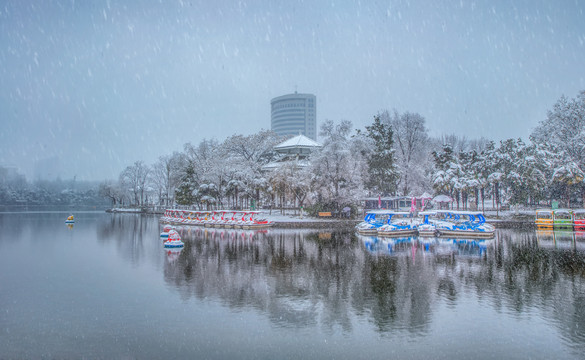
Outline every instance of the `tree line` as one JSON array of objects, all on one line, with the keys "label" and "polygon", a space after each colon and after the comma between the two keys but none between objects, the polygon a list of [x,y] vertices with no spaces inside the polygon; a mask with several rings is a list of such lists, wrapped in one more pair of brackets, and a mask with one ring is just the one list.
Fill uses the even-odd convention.
[{"label": "tree line", "polygon": [[[485,208],[487,199],[493,207],[516,205],[544,205],[556,200],[566,206],[581,205],[585,202],[585,90],[575,98],[561,97],[531,134],[528,144],[519,138],[503,140],[498,143],[483,138],[470,140],[456,135],[446,135],[436,138],[429,136],[425,118],[417,113],[383,111],[374,116],[371,124],[355,131],[350,121],[335,122],[328,120],[321,125],[319,134],[322,146],[311,153],[308,159],[284,158],[273,147],[285,139],[266,129],[248,136],[233,135],[221,142],[206,138],[196,145],[187,142],[182,151],[160,157],[158,161],[150,166],[138,161],[124,169],[117,181],[106,181],[100,184],[99,194],[110,199],[113,205],[141,205],[155,203],[164,206],[180,205],[200,209],[266,207],[302,207],[315,210],[339,210],[345,207],[356,207],[363,198],[371,196],[416,196],[425,193],[450,195],[456,208]],[[268,171],[263,166],[275,162],[279,165]]]},{"label": "tree line", "polygon": [[195,145],[187,142],[181,151],[162,156],[151,166],[139,160],[124,169],[116,180],[105,180],[94,190],[86,187],[72,191],[69,182],[63,181],[27,183],[25,178],[0,169],[0,201],[4,204],[78,203],[89,199],[96,204],[98,196],[109,201],[112,206],[181,206],[202,209],[227,208],[262,208],[303,207],[307,210],[338,211],[345,207],[357,207],[363,198],[382,196],[418,196],[426,192],[433,195],[444,194],[453,197],[453,207],[465,209],[470,206],[481,209],[488,204],[492,207],[519,205],[543,206],[557,200],[563,207],[582,206],[585,202],[585,91],[581,91],[576,98],[561,97],[537,125],[526,143],[521,138],[496,141],[484,139],[468,139],[457,135],[429,136],[424,117],[417,113],[390,111],[382,111],[375,115],[371,124],[356,131],[350,121],[323,121],[319,134],[322,147],[313,151],[307,159],[289,158],[275,151],[274,147],[285,139],[268,130],[249,135],[233,135],[222,141],[207,138]]},{"label": "tree line", "polygon": [[98,192],[98,182],[78,181],[76,179],[64,180],[58,178],[54,180],[38,180],[31,182],[27,181],[24,175],[20,174],[14,168],[0,167],[0,204],[5,209],[18,209],[24,207],[30,208],[36,206],[46,205],[55,206],[92,206],[106,209],[109,204]]}]

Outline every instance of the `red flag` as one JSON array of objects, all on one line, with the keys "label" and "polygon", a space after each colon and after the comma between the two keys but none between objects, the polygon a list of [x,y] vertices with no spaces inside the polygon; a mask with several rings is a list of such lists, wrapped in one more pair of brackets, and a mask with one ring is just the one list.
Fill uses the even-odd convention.
[{"label": "red flag", "polygon": [[381,208],[381,204],[382,204],[381,200],[381,196],[379,196],[378,203],[379,210]]}]

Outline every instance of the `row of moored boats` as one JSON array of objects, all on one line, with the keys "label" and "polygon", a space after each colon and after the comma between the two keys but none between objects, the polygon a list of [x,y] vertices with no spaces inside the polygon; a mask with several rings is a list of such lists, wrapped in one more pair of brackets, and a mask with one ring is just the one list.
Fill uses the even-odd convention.
[{"label": "row of moored boats", "polygon": [[585,230],[585,209],[538,209],[536,212],[536,216],[535,223],[538,228],[549,229],[564,229]]},{"label": "row of moored boats", "polygon": [[197,211],[176,209],[167,209],[161,218],[161,222],[177,225],[192,225],[209,227],[226,228],[259,229],[267,228],[272,226],[274,222],[265,219],[260,211],[232,210]]},{"label": "row of moored boats", "polygon": [[487,224],[482,212],[443,210],[419,212],[416,216],[409,212],[405,212],[381,210],[368,211],[363,221],[356,226],[357,231],[361,234],[367,235],[388,236],[392,237],[399,236],[423,236],[436,237],[434,236],[489,238],[493,237],[495,233],[495,228],[492,224]]}]

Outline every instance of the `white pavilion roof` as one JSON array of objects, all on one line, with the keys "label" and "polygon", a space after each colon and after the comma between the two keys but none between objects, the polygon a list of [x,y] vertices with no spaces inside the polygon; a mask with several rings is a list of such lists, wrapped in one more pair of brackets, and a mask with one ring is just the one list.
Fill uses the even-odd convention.
[{"label": "white pavilion roof", "polygon": [[276,151],[281,150],[292,148],[312,148],[321,147],[323,146],[319,143],[301,134],[289,139],[275,146],[274,148]]}]

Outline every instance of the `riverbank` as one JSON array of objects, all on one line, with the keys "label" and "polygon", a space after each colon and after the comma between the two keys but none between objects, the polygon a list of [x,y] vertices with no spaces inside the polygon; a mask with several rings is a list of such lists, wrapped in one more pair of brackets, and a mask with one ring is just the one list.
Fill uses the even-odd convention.
[{"label": "riverbank", "polygon": [[[364,219],[317,218],[304,216],[301,218],[299,215],[273,214],[267,214],[266,218],[274,223],[274,228],[352,228]],[[528,229],[535,228],[534,220],[535,214],[528,211],[516,213],[512,211],[498,212],[499,213],[488,211],[486,214],[486,222],[491,224],[499,228],[507,228]]]},{"label": "riverbank", "polygon": [[[274,228],[313,228],[317,229],[326,228],[354,228],[361,220],[348,220],[334,219],[328,220],[308,218],[302,220],[281,218],[275,219],[268,217],[268,219],[274,222]],[[486,222],[493,225],[497,228],[508,229],[535,229],[536,227],[534,222],[534,218],[526,218],[522,219],[487,219]]]},{"label": "riverbank", "polygon": [[[305,214],[303,217],[297,214],[283,214],[274,210],[272,214],[265,212],[264,214],[266,218],[274,223],[273,228],[310,228],[317,229],[340,228],[352,228],[363,220],[362,218],[356,219],[346,219],[325,217],[321,218],[310,217]],[[501,211],[489,210],[485,212],[486,222],[491,224],[499,228],[512,228],[525,229],[535,228],[534,219],[536,213],[532,210],[523,210],[518,212],[512,211]],[[120,209],[109,209],[105,212],[116,213],[127,213],[156,215],[158,216],[163,214],[165,210],[152,210],[144,211],[141,209],[124,208]]]}]

